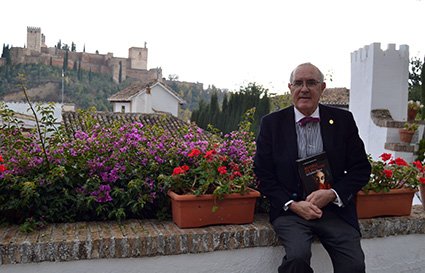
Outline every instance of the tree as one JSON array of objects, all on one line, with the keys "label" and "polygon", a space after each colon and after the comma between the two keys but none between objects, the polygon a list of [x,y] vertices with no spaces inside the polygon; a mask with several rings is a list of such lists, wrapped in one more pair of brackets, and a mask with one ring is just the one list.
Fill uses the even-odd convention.
[{"label": "tree", "polygon": [[[410,67],[408,83],[408,91],[409,89],[408,98],[410,100],[416,101],[420,101],[423,105],[425,101],[425,91],[422,91],[424,80],[422,77],[423,71],[424,73],[423,64],[424,64],[421,59],[417,57],[413,57],[410,62]],[[421,110],[421,116],[423,120],[425,117],[425,111]]]},{"label": "tree", "polygon": [[6,60],[6,65],[10,65],[11,63],[10,50],[9,45],[5,46],[7,45],[3,44],[3,49],[2,53],[1,58],[5,58]]},{"label": "tree", "polygon": [[119,83],[123,82],[122,81],[122,63],[120,60],[119,65]]},{"label": "tree", "polygon": [[76,44],[73,42],[72,41],[71,47],[71,51],[76,52]]},{"label": "tree", "polygon": [[168,76],[168,80],[173,81],[177,81],[179,78],[179,76],[175,74],[171,74]]},{"label": "tree", "polygon": [[65,53],[65,56],[63,62],[63,70],[66,71],[68,67],[68,50],[69,52],[68,48]]},{"label": "tree", "polygon": [[254,119],[251,128],[252,132],[257,133],[259,128],[259,124],[262,117],[270,112],[270,103],[268,95],[268,90],[254,83],[250,83],[245,87],[241,87],[239,91],[231,94],[229,100],[227,100],[227,96],[224,97],[221,112],[218,104],[217,93],[213,93],[208,106],[203,100],[199,103],[199,107],[192,112],[191,120],[195,122],[200,127],[207,130],[209,124],[223,132],[228,133],[232,131],[237,130],[244,114],[250,109],[255,108]]},{"label": "tree", "polygon": [[[422,102],[425,102],[425,58],[424,61],[422,65],[421,74],[421,92]],[[423,121],[425,118],[425,111],[422,111],[421,116]]]}]

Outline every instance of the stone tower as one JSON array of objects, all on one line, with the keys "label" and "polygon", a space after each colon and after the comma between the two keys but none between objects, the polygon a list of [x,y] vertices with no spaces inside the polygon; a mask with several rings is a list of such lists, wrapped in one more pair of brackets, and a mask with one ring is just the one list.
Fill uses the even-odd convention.
[{"label": "stone tower", "polygon": [[360,135],[364,142],[367,153],[371,154],[375,160],[384,152],[390,153],[411,162],[413,154],[413,145],[407,145],[406,147],[398,148],[399,144],[398,129],[402,128],[407,119],[408,89],[409,45],[400,45],[398,51],[394,44],[389,44],[386,50],[381,50],[381,43],[374,43],[351,53],[351,81],[349,109],[353,114],[356,120],[359,130]]},{"label": "stone tower", "polygon": [[42,39],[41,28],[33,27],[27,27],[27,48],[34,51],[41,52],[41,47],[43,42],[45,42]]},{"label": "stone tower", "polygon": [[147,69],[147,62],[148,50],[145,45],[145,47],[143,48],[136,47],[132,47],[129,49],[130,67],[132,69],[148,70]]}]

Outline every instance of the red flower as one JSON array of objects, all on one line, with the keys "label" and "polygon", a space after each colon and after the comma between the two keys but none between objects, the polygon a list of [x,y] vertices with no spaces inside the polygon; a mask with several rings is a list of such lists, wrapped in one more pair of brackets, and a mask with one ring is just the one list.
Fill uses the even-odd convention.
[{"label": "red flower", "polygon": [[387,153],[384,153],[379,157],[382,158],[383,161],[389,161],[387,160],[391,159],[391,154]]},{"label": "red flower", "polygon": [[383,170],[383,174],[388,178],[392,177],[393,173],[391,170]]},{"label": "red flower", "polygon": [[215,150],[212,150],[208,151],[204,157],[205,158],[209,161],[213,160],[212,159],[212,157],[216,152]]},{"label": "red flower", "polygon": [[414,160],[413,165],[415,165],[416,168],[421,169],[422,167],[422,163],[418,160],[419,161],[415,161]]},{"label": "red flower", "polygon": [[4,166],[6,165],[0,165],[0,172],[3,172],[7,170],[8,169]]},{"label": "red flower", "polygon": [[183,167],[182,165],[182,169],[185,171],[188,171],[190,169],[189,166],[185,165]]},{"label": "red flower", "polygon": [[189,157],[197,156],[201,154],[199,150],[197,149],[193,149],[191,153],[188,154]]},{"label": "red flower", "polygon": [[175,176],[176,175],[182,174],[186,171],[181,167],[176,167],[173,172],[173,179]]},{"label": "red flower", "polygon": [[408,165],[403,159],[399,158],[395,159],[395,164],[401,166],[408,166]]},{"label": "red flower", "polygon": [[419,181],[424,185],[425,185],[425,178],[423,177],[419,177]]},{"label": "red flower", "polygon": [[224,174],[227,173],[226,167],[222,166],[223,167],[219,167],[218,170],[220,173],[220,174]]},{"label": "red flower", "polygon": [[4,160],[0,154],[0,162],[4,162]]},{"label": "red flower", "polygon": [[421,162],[420,161],[416,161],[412,163],[413,165],[421,171],[423,170],[423,166]]}]

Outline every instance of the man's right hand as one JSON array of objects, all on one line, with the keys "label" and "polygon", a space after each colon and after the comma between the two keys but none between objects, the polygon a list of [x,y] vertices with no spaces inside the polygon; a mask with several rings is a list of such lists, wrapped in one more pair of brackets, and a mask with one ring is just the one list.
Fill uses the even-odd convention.
[{"label": "man's right hand", "polygon": [[289,207],[290,210],[306,220],[311,220],[315,219],[323,217],[322,216],[322,210],[320,209],[315,205],[309,202],[305,201],[301,201],[297,202],[292,202]]}]

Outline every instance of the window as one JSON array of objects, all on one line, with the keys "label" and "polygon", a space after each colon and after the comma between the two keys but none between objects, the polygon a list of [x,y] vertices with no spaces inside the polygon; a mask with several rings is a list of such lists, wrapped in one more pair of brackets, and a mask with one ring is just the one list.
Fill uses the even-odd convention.
[{"label": "window", "polygon": [[121,108],[121,112],[124,113],[125,113],[125,106],[122,106]]}]

